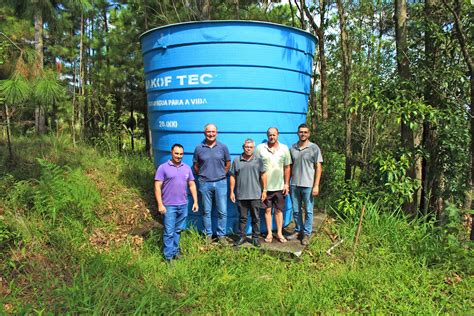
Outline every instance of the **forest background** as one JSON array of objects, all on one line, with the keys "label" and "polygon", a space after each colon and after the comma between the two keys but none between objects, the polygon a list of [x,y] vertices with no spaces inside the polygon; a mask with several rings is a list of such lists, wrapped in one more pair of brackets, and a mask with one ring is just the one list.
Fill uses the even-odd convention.
[{"label": "forest background", "polygon": [[[185,261],[179,268],[183,278],[146,282],[143,267],[158,250],[151,245],[159,244],[159,234],[143,239],[128,236],[129,230],[146,221],[153,211],[151,148],[139,35],[149,29],[173,23],[204,20],[253,20],[273,22],[307,30],[317,36],[318,42],[308,114],[313,139],[322,149],[325,159],[321,193],[316,206],[338,219],[332,228],[340,236],[353,236],[363,208],[367,210],[367,240],[386,240],[388,252],[374,254],[389,261],[390,254],[417,256],[423,269],[432,266],[440,282],[422,287],[427,306],[419,303],[420,311],[473,311],[468,292],[472,287],[472,210],[474,135],[474,7],[469,0],[384,1],[294,0],[289,2],[228,0],[133,1],[77,0],[63,1],[37,0],[33,1],[3,1],[0,5],[0,101],[1,108],[0,249],[3,262],[0,266],[4,310],[17,312],[35,309],[51,311],[137,311],[151,302],[125,307],[110,297],[99,302],[95,291],[79,293],[79,284],[90,290],[94,274],[106,267],[111,281],[117,279],[117,271],[125,279],[138,277],[145,288],[135,289],[136,293],[159,283],[165,288],[162,299],[173,307],[153,305],[159,311],[179,312],[196,311],[233,312],[236,305],[230,301],[213,308],[201,302],[198,294],[186,300],[178,294],[187,275]],[[379,297],[342,297],[329,305],[314,306],[306,311],[368,311],[374,304],[383,310],[386,293]],[[312,245],[315,256],[308,260],[324,267],[351,262],[354,267],[354,242],[335,261],[322,258],[323,238]],[[115,259],[130,256],[140,250],[142,261],[125,273]],[[276,310],[287,313],[288,299],[282,296],[283,306],[247,306],[247,312]],[[43,294],[45,277],[38,274],[45,267],[56,282],[47,286],[57,290],[50,295]],[[110,252],[92,265],[85,264],[84,258],[104,249]],[[370,292],[371,287],[357,281],[365,278],[366,271],[356,269],[355,284]],[[443,292],[437,297],[433,288],[458,285],[457,292]],[[394,304],[390,312],[412,311],[413,305]],[[73,251],[66,264],[55,260],[62,251]],[[136,297],[119,286],[115,297]],[[199,245],[199,237],[191,232],[187,237],[190,245]],[[231,261],[221,249],[205,250]],[[124,200],[132,197],[141,201],[134,206]],[[452,307],[446,302],[453,296],[459,299]],[[218,293],[216,284],[209,280],[208,286]],[[129,244],[129,254],[117,245]],[[376,243],[366,242],[369,254]],[[231,278],[221,282],[225,287],[233,283]],[[147,210],[134,212],[127,218],[130,208]],[[322,302],[331,294],[320,292]],[[76,253],[85,247],[88,255]],[[71,301],[65,298],[66,293],[73,293]],[[333,275],[328,275],[326,282],[334,281]],[[397,232],[390,232],[400,225],[404,227]],[[402,248],[395,251],[392,242]],[[203,266],[212,264],[203,258]],[[66,273],[68,264],[75,268]],[[402,257],[409,263],[413,257]],[[303,306],[292,311],[305,311]],[[341,275],[348,272],[341,266]],[[288,286],[285,279],[279,286]],[[241,256],[255,256],[250,252]]]}]

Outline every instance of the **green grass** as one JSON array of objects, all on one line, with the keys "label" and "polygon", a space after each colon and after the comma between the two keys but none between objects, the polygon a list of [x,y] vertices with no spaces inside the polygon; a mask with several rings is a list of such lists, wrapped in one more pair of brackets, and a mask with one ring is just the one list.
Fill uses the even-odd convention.
[{"label": "green grass", "polygon": [[[0,167],[0,312],[22,313],[141,314],[314,314],[319,313],[472,314],[473,270],[472,250],[462,243],[448,245],[437,228],[425,220],[409,221],[398,212],[383,212],[380,205],[367,205],[361,237],[355,254],[352,242],[358,221],[357,211],[352,217],[340,218],[330,226],[345,242],[329,256],[324,252],[331,244],[324,233],[318,234],[300,258],[277,257],[256,249],[239,249],[205,246],[202,237],[193,230],[184,232],[182,238],[183,258],[170,264],[161,259],[161,231],[155,230],[141,243],[127,234],[119,234],[120,229],[129,229],[151,218],[145,215],[153,204],[152,191],[153,166],[149,159],[102,155],[87,147],[72,148],[67,139],[38,139],[17,139],[16,153],[22,157],[13,167]],[[0,161],[6,162],[4,145],[0,145]],[[100,242],[111,241],[108,245],[93,240],[100,234],[104,235]]]}]

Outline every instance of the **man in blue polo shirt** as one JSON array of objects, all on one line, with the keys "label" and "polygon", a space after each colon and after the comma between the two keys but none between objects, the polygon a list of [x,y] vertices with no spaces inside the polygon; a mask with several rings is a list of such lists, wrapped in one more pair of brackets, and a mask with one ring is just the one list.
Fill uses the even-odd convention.
[{"label": "man in blue polo shirt", "polygon": [[204,141],[196,146],[193,157],[194,169],[198,176],[199,192],[201,193],[203,202],[203,220],[204,232],[207,237],[207,241],[211,240],[212,232],[212,224],[211,219],[212,203],[215,199],[217,213],[218,217],[216,233],[220,243],[224,245],[228,244],[225,237],[226,233],[227,219],[227,180],[226,176],[230,166],[230,156],[229,151],[226,145],[217,141],[217,127],[213,124],[207,124],[204,128],[204,133],[205,137]]},{"label": "man in blue polo shirt", "polygon": [[160,165],[156,171],[154,189],[159,213],[163,215],[163,222],[164,226],[163,237],[163,250],[165,259],[168,261],[175,259],[180,255],[180,249],[179,244],[181,231],[187,215],[188,207],[188,200],[187,187],[189,187],[193,200],[192,212],[198,212],[198,207],[197,192],[193,174],[190,167],[182,162],[184,152],[182,144],[174,144],[171,149],[171,160]]}]

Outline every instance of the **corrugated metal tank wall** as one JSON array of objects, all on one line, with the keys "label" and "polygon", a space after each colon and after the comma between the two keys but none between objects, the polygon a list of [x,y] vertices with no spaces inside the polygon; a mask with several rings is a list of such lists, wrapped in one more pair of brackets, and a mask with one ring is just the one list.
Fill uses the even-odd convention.
[{"label": "corrugated metal tank wall", "polygon": [[[227,145],[233,158],[241,154],[243,141],[250,137],[258,144],[266,140],[266,132],[269,127],[277,127],[280,132],[279,140],[289,147],[297,141],[296,130],[299,124],[306,122],[307,107],[316,39],[309,33],[293,28],[271,23],[247,21],[210,21],[175,24],[150,30],[141,36],[142,50],[144,61],[148,108],[154,156],[156,166],[170,159],[170,146],[175,143],[182,143],[185,154],[183,161],[191,166],[193,151],[196,145],[204,139],[203,128],[206,123],[214,123],[218,128],[218,140]],[[228,201],[228,233],[238,229],[238,211],[234,204]],[[189,211],[188,223],[202,228],[200,211],[197,215]],[[285,225],[291,221],[291,203],[287,197],[287,206],[284,212]],[[266,230],[262,220],[262,231]]]}]

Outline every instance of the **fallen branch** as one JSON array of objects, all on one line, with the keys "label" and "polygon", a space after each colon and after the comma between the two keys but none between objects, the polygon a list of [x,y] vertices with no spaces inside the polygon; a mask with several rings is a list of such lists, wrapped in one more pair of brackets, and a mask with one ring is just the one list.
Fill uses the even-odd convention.
[{"label": "fallen branch", "polygon": [[352,263],[354,263],[356,250],[357,248],[360,234],[363,220],[365,212],[365,204],[362,209],[362,210],[359,222],[356,233],[354,241],[353,250],[353,258]]},{"label": "fallen branch", "polygon": [[336,248],[338,246],[343,243],[344,239],[341,239],[334,244],[327,250],[326,249],[326,254],[329,255],[331,255],[332,250]]}]

